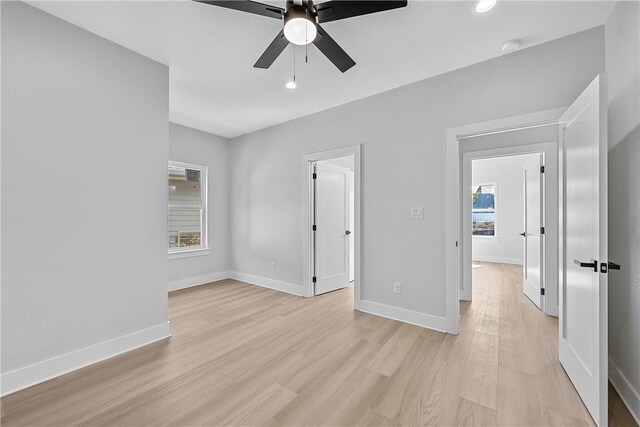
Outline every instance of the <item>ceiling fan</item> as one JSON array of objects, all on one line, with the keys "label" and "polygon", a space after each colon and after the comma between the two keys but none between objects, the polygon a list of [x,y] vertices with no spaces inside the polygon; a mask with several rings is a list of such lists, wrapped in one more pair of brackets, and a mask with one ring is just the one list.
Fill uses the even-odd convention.
[{"label": "ceiling fan", "polygon": [[343,73],[355,65],[355,61],[338,45],[319,24],[393,9],[407,6],[407,0],[374,0],[370,1],[360,0],[331,0],[316,4],[311,0],[287,0],[285,9],[279,7],[248,0],[194,0],[198,2],[255,14],[282,20],[284,24],[282,29],[255,64],[255,68],[268,69],[289,44],[304,45],[312,43]]}]

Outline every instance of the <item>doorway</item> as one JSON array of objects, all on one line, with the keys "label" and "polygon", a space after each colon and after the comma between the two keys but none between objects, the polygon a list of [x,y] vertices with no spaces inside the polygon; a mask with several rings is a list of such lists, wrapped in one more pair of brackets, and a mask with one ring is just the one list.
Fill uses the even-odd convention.
[{"label": "doorway", "polygon": [[312,178],[312,198],[313,202],[312,217],[313,260],[312,271],[313,295],[318,295],[350,286],[354,279],[354,247],[353,243],[354,207],[354,155],[312,162],[313,171]]},{"label": "doorway", "polygon": [[304,185],[306,210],[305,221],[305,231],[303,235],[303,251],[305,296],[311,297],[350,286],[354,287],[354,308],[359,309],[361,296],[360,283],[361,266],[360,262],[361,234],[361,170],[360,166],[361,146],[354,146],[305,155],[303,159],[305,174],[308,178]]},{"label": "doorway", "polygon": [[541,310],[544,301],[542,296],[545,289],[544,276],[544,261],[545,257],[544,226],[545,219],[544,204],[545,194],[544,153],[528,153],[508,156],[476,158],[471,160],[472,178],[471,199],[471,286],[473,299],[476,282],[486,282],[482,288],[490,291],[493,285],[502,279],[497,276],[502,271],[519,272],[521,292]]},{"label": "doorway", "polygon": [[[463,197],[461,222],[462,238],[462,254],[460,299],[470,301],[473,295],[473,247],[475,242],[476,250],[494,256],[493,260],[509,263],[520,262],[523,266],[528,260],[529,266],[523,272],[523,291],[545,314],[558,316],[558,216],[552,214],[558,210],[558,165],[557,122],[546,125],[506,130],[501,132],[466,136],[459,139],[462,162],[461,191]],[[493,186],[487,186],[487,191],[504,192],[506,184],[498,185],[496,178],[507,179],[507,188],[515,182],[516,191],[509,191],[511,199],[516,197],[518,217],[514,219],[515,225],[505,224],[498,220],[494,225],[494,236],[474,236],[473,225],[473,214],[473,197],[472,193],[473,177],[472,164],[477,161],[489,161],[489,159],[502,159],[493,161]],[[533,200],[529,200],[530,211],[528,229],[524,231],[525,223],[524,214],[525,174],[528,170],[529,181],[528,194],[533,199],[538,199],[537,205],[533,207]],[[498,217],[500,208],[505,206],[505,199],[495,194],[495,207]],[[509,158],[522,159],[522,164],[508,166]],[[510,252],[497,251],[497,247],[505,245],[510,242]],[[533,216],[534,209],[538,209],[538,216]]]},{"label": "doorway", "polygon": [[[456,333],[460,330],[460,296],[471,297],[470,276],[466,268],[470,264],[471,250],[469,229],[471,173],[470,158],[482,150],[487,157],[511,154],[524,148],[514,137],[518,131],[551,128],[556,132],[556,143],[537,144],[537,151],[545,153],[545,172],[547,179],[545,207],[545,237],[546,245],[544,310],[556,308],[558,315],[558,359],[597,425],[607,425],[607,333],[607,274],[622,267],[608,260],[607,245],[607,96],[603,76],[599,74],[568,108],[551,110],[447,129],[446,163],[447,216],[446,225],[447,308],[449,328]],[[491,139],[464,146],[465,140],[485,137]],[[558,304],[548,304],[551,297],[557,298]],[[555,279],[556,290],[552,293],[549,288]]]}]

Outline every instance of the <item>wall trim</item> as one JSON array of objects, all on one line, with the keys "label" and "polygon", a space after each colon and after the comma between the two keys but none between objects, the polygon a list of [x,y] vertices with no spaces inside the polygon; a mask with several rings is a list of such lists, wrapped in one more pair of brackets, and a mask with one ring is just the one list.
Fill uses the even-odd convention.
[{"label": "wall trim", "polygon": [[46,381],[108,359],[166,338],[171,337],[170,321],[145,329],[141,330],[83,348],[5,373],[0,376],[1,388],[1,395],[4,396]]},{"label": "wall trim", "polygon": [[618,393],[621,399],[626,406],[636,422],[640,425],[640,394],[633,386],[611,358],[610,356],[608,360],[609,376],[609,380],[614,388]]},{"label": "wall trim", "polygon": [[354,254],[354,308],[358,311],[362,297],[361,285],[363,272],[361,253],[362,249],[363,231],[362,221],[363,215],[362,192],[362,145],[358,144],[304,155],[302,161],[303,208],[302,242],[303,288],[303,296],[310,297],[314,296],[315,289],[312,282],[314,257],[313,234],[311,225],[313,221],[312,209],[313,205],[312,162],[325,160],[354,155],[354,169],[353,173],[354,183],[354,228],[353,232]]},{"label": "wall trim", "polygon": [[445,317],[436,316],[411,310],[366,300],[360,300],[360,307],[356,310],[387,318],[446,333],[448,332],[448,319]]},{"label": "wall trim", "polygon": [[475,261],[481,262],[500,263],[520,265],[523,265],[523,260],[519,258],[496,257],[492,256],[486,256],[473,256],[472,262]]},{"label": "wall trim", "polygon": [[239,272],[230,272],[229,278],[250,284],[259,286],[284,292],[298,296],[304,296],[304,290],[302,286],[296,284],[263,277]]},{"label": "wall trim", "polygon": [[169,292],[187,288],[207,284],[213,282],[231,278],[232,272],[228,271],[222,271],[199,276],[182,279],[175,280],[168,283],[168,290]]}]

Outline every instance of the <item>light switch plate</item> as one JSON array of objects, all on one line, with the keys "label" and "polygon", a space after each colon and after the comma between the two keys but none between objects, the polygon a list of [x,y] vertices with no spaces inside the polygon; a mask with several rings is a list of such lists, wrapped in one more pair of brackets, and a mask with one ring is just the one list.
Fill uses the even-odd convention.
[{"label": "light switch plate", "polygon": [[402,283],[400,282],[394,282],[394,286],[393,290],[394,294],[401,294],[402,292]]},{"label": "light switch plate", "polygon": [[410,211],[410,218],[413,219],[423,219],[424,215],[424,209],[421,207],[412,207]]}]

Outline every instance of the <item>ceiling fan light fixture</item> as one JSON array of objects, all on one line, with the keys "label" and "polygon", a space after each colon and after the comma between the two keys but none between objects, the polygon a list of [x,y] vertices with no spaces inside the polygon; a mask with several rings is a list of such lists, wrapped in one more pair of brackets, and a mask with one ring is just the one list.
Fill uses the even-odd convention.
[{"label": "ceiling fan light fixture", "polygon": [[298,45],[305,45],[313,42],[317,35],[317,31],[315,23],[309,18],[306,11],[303,7],[293,6],[286,12],[284,20],[284,34],[287,40],[292,43]]},{"label": "ceiling fan light fixture", "polygon": [[481,14],[485,13],[489,11],[494,8],[497,2],[497,0],[479,0],[476,4],[475,9],[476,13]]}]

